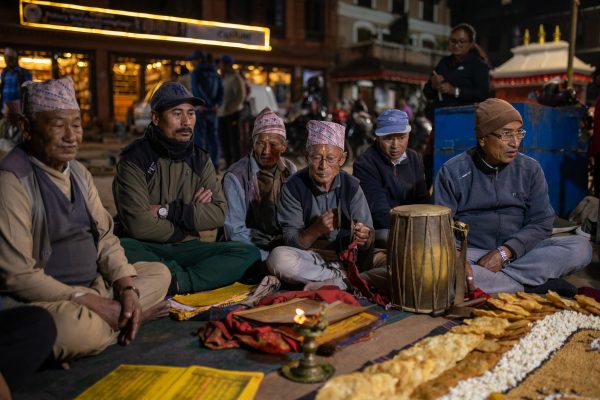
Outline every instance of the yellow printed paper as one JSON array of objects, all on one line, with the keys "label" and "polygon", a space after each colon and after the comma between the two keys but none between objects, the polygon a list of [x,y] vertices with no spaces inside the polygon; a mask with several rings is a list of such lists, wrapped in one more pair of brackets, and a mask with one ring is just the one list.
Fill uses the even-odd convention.
[{"label": "yellow printed paper", "polygon": [[177,295],[173,297],[173,300],[185,305],[192,307],[196,307],[209,306],[228,301],[232,298],[251,293],[256,289],[257,285],[248,285],[237,282],[231,285],[213,290],[185,295]]},{"label": "yellow printed paper", "polygon": [[169,391],[165,394],[164,399],[183,400],[193,400],[197,399],[206,400],[252,400],[255,395],[264,376],[264,373],[254,372],[228,371],[198,366],[193,366],[188,368],[178,381],[171,387]]},{"label": "yellow printed paper", "polygon": [[186,368],[158,366],[133,365],[122,365],[100,380],[77,397],[77,400],[93,400],[114,399],[127,400],[131,399],[140,400],[164,398],[163,395],[171,386],[176,381],[184,374]]},{"label": "yellow printed paper", "polygon": [[152,399],[171,400],[249,400],[253,399],[265,374],[258,372],[228,371],[199,366],[183,367],[150,366],[144,365],[121,365],[78,396],[76,400],[110,400],[114,399],[127,400],[148,400]]}]

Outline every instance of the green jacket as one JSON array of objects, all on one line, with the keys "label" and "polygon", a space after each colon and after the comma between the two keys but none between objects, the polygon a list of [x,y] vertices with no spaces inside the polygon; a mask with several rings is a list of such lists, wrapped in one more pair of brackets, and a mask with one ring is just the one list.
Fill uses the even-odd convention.
[{"label": "green jacket", "polygon": [[[198,236],[198,231],[214,229],[222,227],[227,209],[227,204],[213,166],[207,153],[192,143],[185,147],[165,138],[158,128],[151,125],[147,128],[144,136],[124,149],[117,167],[117,174],[113,182],[113,193],[121,226],[120,235],[131,237],[138,240],[162,243],[173,243],[191,239]],[[210,189],[212,193],[212,202],[203,204],[193,202],[194,195],[201,188]],[[167,219],[156,219],[149,211],[150,205],[168,205],[169,211]]]}]

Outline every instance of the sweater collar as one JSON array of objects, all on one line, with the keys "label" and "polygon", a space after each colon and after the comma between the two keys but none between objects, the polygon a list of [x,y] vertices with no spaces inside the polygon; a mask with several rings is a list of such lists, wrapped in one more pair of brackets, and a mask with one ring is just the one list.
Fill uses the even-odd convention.
[{"label": "sweater collar", "polygon": [[189,157],[193,151],[193,139],[187,142],[183,143],[166,137],[161,129],[151,123],[145,131],[145,136],[149,142],[152,148],[159,156],[175,160],[183,160]]},{"label": "sweater collar", "polygon": [[469,152],[477,168],[483,172],[487,174],[497,174],[507,167],[510,164],[501,164],[497,166],[493,166],[488,163],[484,160],[484,155],[482,150],[477,146],[472,148]]}]

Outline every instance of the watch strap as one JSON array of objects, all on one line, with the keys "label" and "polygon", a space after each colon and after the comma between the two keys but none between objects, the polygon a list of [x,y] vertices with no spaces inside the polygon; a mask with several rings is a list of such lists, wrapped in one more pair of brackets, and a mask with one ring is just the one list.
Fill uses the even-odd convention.
[{"label": "watch strap", "polygon": [[138,288],[130,285],[131,286],[126,286],[122,288],[121,289],[119,293],[119,297],[122,297],[123,292],[128,291],[126,290],[131,290],[135,292],[137,295],[139,300],[140,296],[140,292]]},{"label": "watch strap", "polygon": [[504,266],[510,263],[510,259],[504,247],[503,246],[499,246],[497,249],[501,257],[502,261],[502,266]]}]

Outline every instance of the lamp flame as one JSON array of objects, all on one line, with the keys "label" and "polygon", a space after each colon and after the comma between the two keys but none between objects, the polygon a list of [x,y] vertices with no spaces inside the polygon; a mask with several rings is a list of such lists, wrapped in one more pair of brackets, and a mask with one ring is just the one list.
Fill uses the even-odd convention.
[{"label": "lamp flame", "polygon": [[297,308],[296,311],[296,316],[293,317],[294,322],[301,325],[305,323],[306,322],[306,318],[305,314],[303,310],[299,308]]}]

